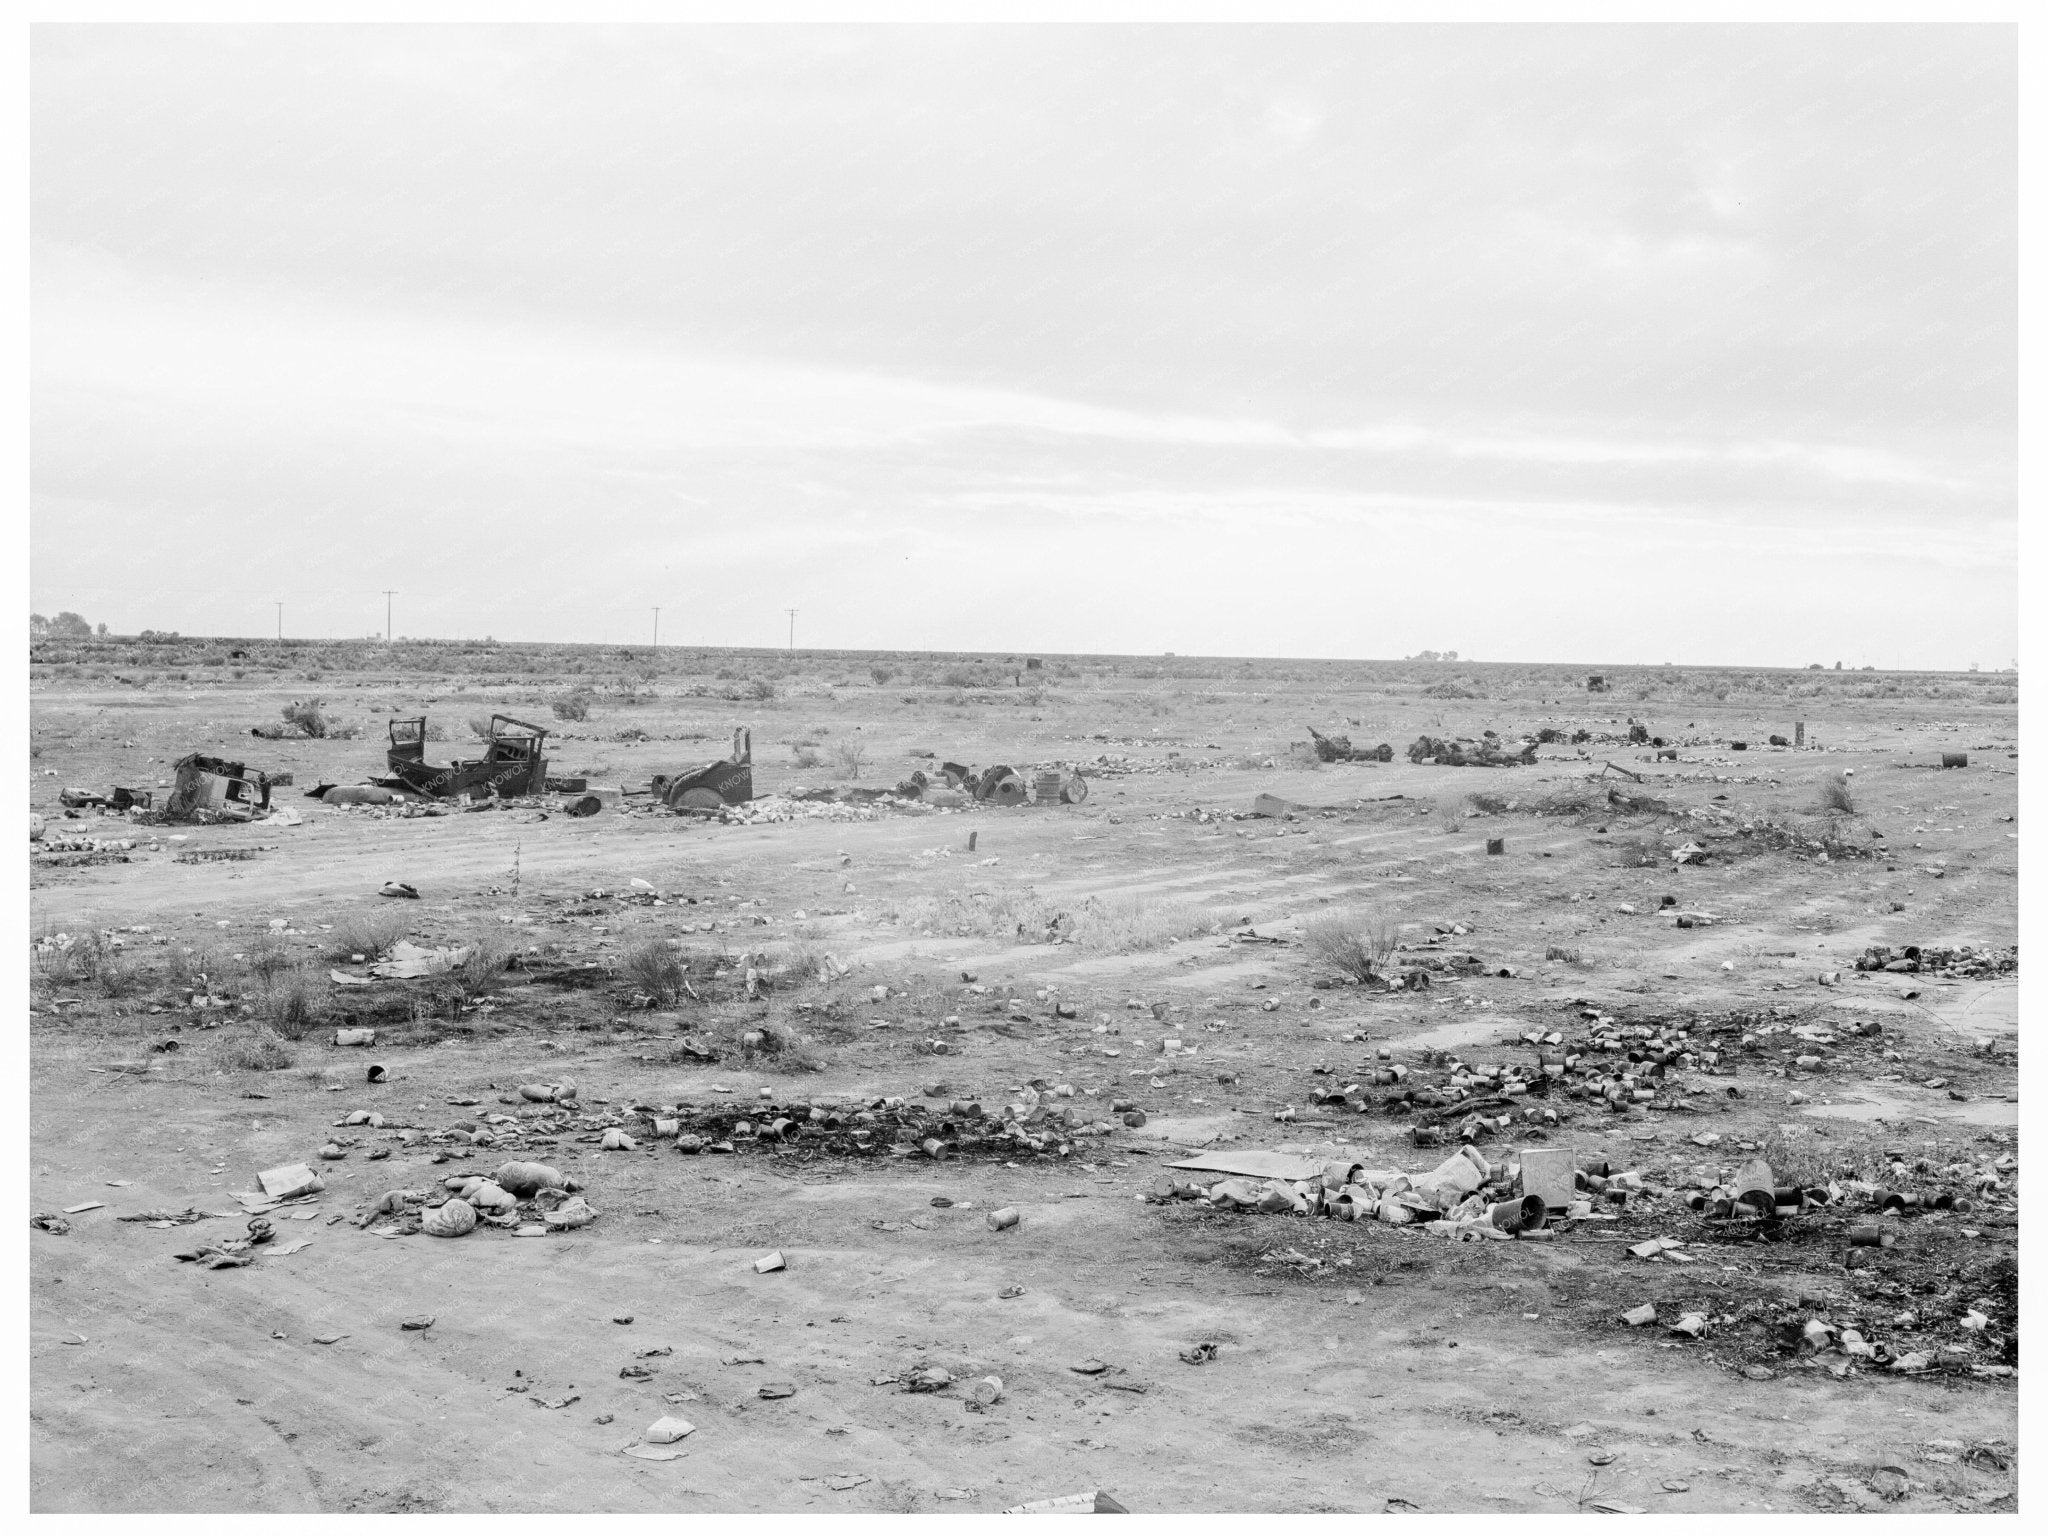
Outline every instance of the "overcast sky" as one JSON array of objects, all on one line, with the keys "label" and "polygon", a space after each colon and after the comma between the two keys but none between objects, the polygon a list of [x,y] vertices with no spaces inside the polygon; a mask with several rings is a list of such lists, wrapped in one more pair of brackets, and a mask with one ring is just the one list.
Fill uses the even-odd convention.
[{"label": "overcast sky", "polygon": [[32,600],[131,632],[270,633],[349,636],[381,630],[390,587],[399,634],[616,641],[687,643],[780,644],[793,606],[800,646],[1384,657],[1442,648],[1492,660],[2004,667],[2016,653],[2016,52],[2012,28],[730,28],[42,26],[32,48]]}]

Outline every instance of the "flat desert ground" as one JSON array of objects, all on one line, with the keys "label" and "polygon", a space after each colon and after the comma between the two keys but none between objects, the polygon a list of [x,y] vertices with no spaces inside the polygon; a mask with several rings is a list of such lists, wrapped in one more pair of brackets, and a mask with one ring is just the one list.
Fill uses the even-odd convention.
[{"label": "flat desert ground", "polygon": [[[977,658],[546,647],[98,645],[33,661],[29,798],[45,836],[134,846],[31,853],[31,1207],[70,1228],[29,1232],[32,1506],[39,1511],[989,1511],[1099,1488],[1131,1511],[2012,1510],[2017,1430],[2017,707],[2010,677],[1617,667],[1589,694],[1583,668],[1093,657]],[[1457,1241],[1409,1226],[1157,1198],[1173,1161],[1259,1149],[1424,1173],[1456,1150],[1462,1115],[1398,1100],[1418,1084],[1488,1109],[1475,1149],[1494,1165],[1549,1147],[1625,1179],[1543,1239]],[[550,771],[603,787],[598,815],[568,816],[559,796],[434,816],[326,806],[303,791],[383,773],[386,722],[426,714],[436,760],[474,752],[468,720],[497,711],[550,726]],[[673,816],[627,790],[718,757],[735,726],[753,729],[757,804],[795,787],[885,789],[940,762],[1078,767],[1083,803],[933,810],[888,802],[799,802],[791,820]],[[512,1158],[545,1161],[577,1179],[596,1221],[531,1239],[489,1226],[448,1241],[371,1214],[387,1190],[427,1191]],[[291,774],[296,824],[157,826],[59,807],[62,788],[159,787],[192,751]],[[1537,1064],[1552,1033],[1583,1067],[1603,1027],[1646,1092],[1498,1097],[1472,1068]],[[318,1199],[268,1212],[277,1235],[245,1265],[210,1269],[174,1255],[244,1235],[258,1172],[298,1162],[325,1175]],[[1755,1159],[1830,1200],[1771,1223],[1715,1220],[1688,1202]],[[1423,991],[1349,982],[1312,938],[1348,928],[1402,942],[1387,968],[1440,962]],[[1533,766],[1414,764],[1416,737],[1521,739],[1549,729]],[[464,970],[417,980],[367,980],[369,964],[397,941],[472,951]],[[1873,945],[1997,957],[1977,974],[1856,969]],[[1317,763],[1307,726],[1394,748],[1392,763]],[[252,738],[312,695],[344,737]],[[624,1454],[664,1414],[695,1425],[668,1461]],[[1629,1046],[1684,1028],[1688,1054],[1654,1074]],[[680,1119],[734,1150],[686,1152],[655,1120]],[[1042,1093],[1031,1141],[986,1132]],[[1631,720],[1677,748],[1674,760],[1627,738]],[[568,1082],[572,1102],[534,1102],[519,1088]],[[581,686],[583,720],[551,712]],[[1300,809],[1254,818],[1260,794]]]}]

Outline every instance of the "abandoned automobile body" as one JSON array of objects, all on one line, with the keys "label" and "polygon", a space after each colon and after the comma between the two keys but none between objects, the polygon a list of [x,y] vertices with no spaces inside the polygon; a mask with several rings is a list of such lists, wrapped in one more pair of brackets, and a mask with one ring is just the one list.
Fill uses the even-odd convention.
[{"label": "abandoned automobile body", "polygon": [[391,777],[377,783],[431,797],[481,799],[493,794],[504,797],[540,794],[545,789],[546,763],[544,752],[547,729],[500,714],[493,714],[484,757],[473,760],[458,760],[443,768],[425,762],[426,716],[390,721],[390,746],[386,756]]},{"label": "abandoned automobile body", "polygon": [[721,806],[743,804],[754,799],[751,767],[751,730],[743,728],[734,730],[729,757],[674,775],[654,775],[649,787],[665,806],[678,809],[716,809]]},{"label": "abandoned automobile body", "polygon": [[269,810],[271,782],[261,773],[251,773],[243,764],[200,754],[190,754],[175,763],[173,787],[164,807],[165,819],[173,821],[189,820],[202,813],[222,819],[247,820]]}]

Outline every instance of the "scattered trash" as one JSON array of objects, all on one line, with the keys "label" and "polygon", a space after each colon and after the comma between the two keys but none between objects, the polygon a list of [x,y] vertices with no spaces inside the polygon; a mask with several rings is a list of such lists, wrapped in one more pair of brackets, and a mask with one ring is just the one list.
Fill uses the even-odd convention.
[{"label": "scattered trash", "polygon": [[694,1432],[695,1426],[678,1417],[665,1415],[649,1426],[643,1433],[643,1442],[652,1445],[664,1445],[676,1443]]},{"label": "scattered trash", "polygon": [[682,1459],[686,1453],[681,1450],[668,1446],[634,1443],[622,1448],[621,1454],[638,1459],[650,1461],[665,1462]]},{"label": "scattered trash", "polygon": [[401,939],[392,945],[387,959],[373,964],[369,968],[370,974],[381,979],[416,979],[449,973],[463,964],[472,952],[468,947],[456,948],[424,949]]},{"label": "scattered trash", "polygon": [[1101,1489],[1093,1489],[1081,1493],[1035,1501],[1012,1507],[1002,1512],[1008,1514],[1070,1513],[1130,1513],[1127,1509]]},{"label": "scattered trash", "polygon": [[269,1200],[282,1202],[325,1190],[324,1180],[305,1164],[285,1165],[258,1173],[258,1181],[264,1194]]},{"label": "scattered trash", "polygon": [[404,1318],[400,1325],[403,1331],[423,1331],[432,1327],[435,1321],[434,1317],[430,1315],[420,1315]]},{"label": "scattered trash", "polygon": [[763,1274],[786,1269],[786,1262],[781,1251],[775,1251],[756,1259],[752,1267],[756,1273]]}]

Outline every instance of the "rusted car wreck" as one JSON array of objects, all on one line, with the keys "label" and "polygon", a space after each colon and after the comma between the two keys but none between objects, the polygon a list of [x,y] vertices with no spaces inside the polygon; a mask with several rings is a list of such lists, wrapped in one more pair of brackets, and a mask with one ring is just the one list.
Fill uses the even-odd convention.
[{"label": "rusted car wreck", "polygon": [[389,725],[388,778],[372,781],[385,788],[405,790],[427,797],[483,799],[492,795],[507,797],[542,794],[546,786],[545,728],[494,713],[483,758],[455,761],[443,768],[426,762],[426,716],[392,720]]},{"label": "rusted car wreck", "polygon": [[263,773],[249,771],[244,764],[195,753],[182,758],[174,765],[174,782],[163,808],[163,820],[175,822],[216,820],[244,822],[269,811],[271,782]]},{"label": "rusted car wreck", "polygon": [[672,809],[715,810],[722,806],[743,804],[753,800],[751,729],[739,728],[734,731],[729,756],[674,775],[654,775],[649,788],[662,804]]}]

